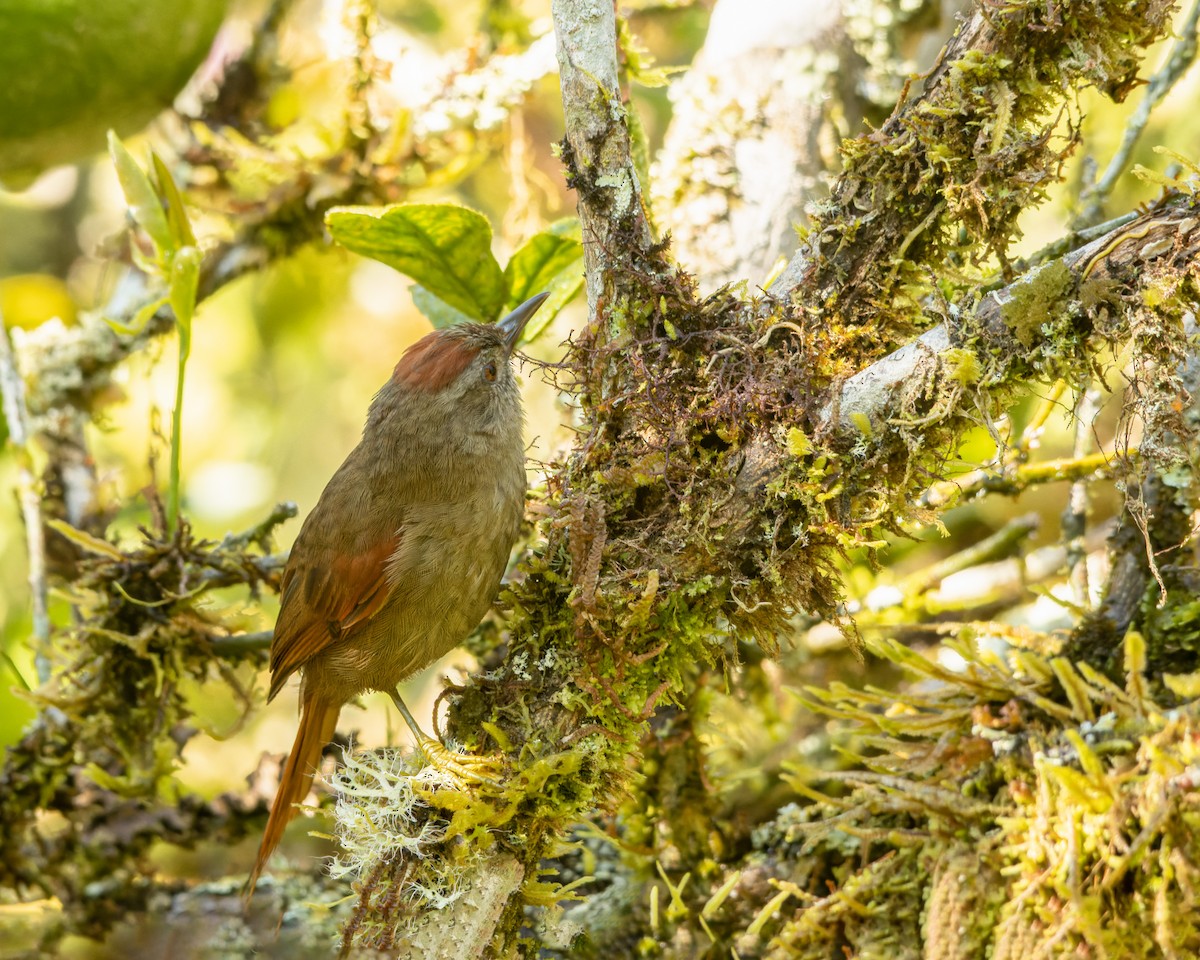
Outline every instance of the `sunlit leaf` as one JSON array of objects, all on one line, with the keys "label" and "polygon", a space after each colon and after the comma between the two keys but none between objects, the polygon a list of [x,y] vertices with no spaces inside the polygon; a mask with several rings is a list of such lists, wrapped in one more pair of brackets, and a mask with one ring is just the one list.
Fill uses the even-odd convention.
[{"label": "sunlit leaf", "polygon": [[469,322],[473,319],[434,295],[418,284],[414,284],[411,289],[411,294],[415,305],[418,309],[431,323],[435,329],[440,329],[464,322]]},{"label": "sunlit leaf", "polygon": [[174,249],[169,225],[162,203],[149,178],[114,132],[110,131],[108,137],[109,148],[120,185],[132,218],[145,232],[161,256]]},{"label": "sunlit leaf", "polygon": [[201,257],[199,249],[193,246],[188,246],[179,250],[172,259],[168,298],[182,332],[189,333],[196,303]]},{"label": "sunlit leaf", "polygon": [[504,271],[509,283],[508,306],[514,307],[540,292],[546,291],[564,272],[572,274],[578,273],[582,280],[582,244],[575,239],[540,232],[532,237],[514,253]]},{"label": "sunlit leaf", "polygon": [[413,278],[431,294],[472,319],[488,323],[498,316],[507,292],[504,275],[491,252],[492,229],[486,218],[471,209],[449,204],[405,204],[386,207],[335,207],[326,216],[326,222],[335,240],[348,249],[384,263]]},{"label": "sunlit leaf", "polygon": [[170,172],[157,153],[152,152],[151,156],[159,191],[166,203],[166,210],[168,223],[175,248],[195,245],[196,239],[184,206],[181,194]]},{"label": "sunlit leaf", "polygon": [[578,221],[571,220],[558,222],[547,231],[534,235],[514,253],[504,272],[509,288],[508,307],[514,307],[540,292],[547,292],[551,295],[531,320],[522,338],[526,342],[534,339],[549,325],[560,310],[575,296],[583,282],[583,246],[579,239]]}]

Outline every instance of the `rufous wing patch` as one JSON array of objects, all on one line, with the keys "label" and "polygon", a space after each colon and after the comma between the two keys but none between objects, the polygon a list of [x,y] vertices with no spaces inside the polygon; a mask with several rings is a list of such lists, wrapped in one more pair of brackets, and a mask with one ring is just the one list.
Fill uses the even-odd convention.
[{"label": "rufous wing patch", "polygon": [[388,598],[391,586],[387,573],[389,560],[399,546],[400,532],[381,537],[367,548],[348,554],[313,556],[295,551],[283,579],[282,602],[271,647],[270,667],[272,676],[269,698],[273,698],[293,672],[382,609]]},{"label": "rufous wing patch", "polygon": [[442,331],[436,331],[427,335],[409,348],[395,367],[393,381],[413,389],[436,391],[444,388],[461,374],[478,354],[479,347],[459,337],[448,336]]}]

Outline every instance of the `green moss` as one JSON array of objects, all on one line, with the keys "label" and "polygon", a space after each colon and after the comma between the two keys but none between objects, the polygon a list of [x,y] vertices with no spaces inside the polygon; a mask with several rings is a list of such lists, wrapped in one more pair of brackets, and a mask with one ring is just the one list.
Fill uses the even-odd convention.
[{"label": "green moss", "polygon": [[1072,86],[1090,82],[1120,100],[1135,82],[1139,51],[1169,27],[1171,6],[1164,2],[1086,4],[1073,2],[1050,9],[1036,2],[1016,2],[986,12],[988,46],[976,45],[978,21],[967,21],[926,84],[926,94],[898,107],[880,130],[842,145],[845,173],[811,227],[816,274],[811,278],[826,310],[837,312],[848,326],[871,325],[881,355],[909,337],[920,324],[919,296],[929,283],[921,265],[980,264],[990,255],[1000,259],[1016,233],[1019,213],[1044,199],[1046,185],[1059,178],[1062,161],[1073,145],[1053,140],[1061,105]]},{"label": "green moss", "polygon": [[[954,645],[966,666],[954,672],[892,643],[873,644],[873,651],[938,685],[918,693],[897,692],[891,709],[869,691],[811,689],[804,695],[809,706],[837,718],[859,749],[866,773],[803,774],[807,794],[820,783],[850,788],[849,794],[812,807],[763,848],[807,837],[806,849],[840,878],[831,895],[774,904],[772,956],[827,956],[830,943],[846,943],[848,957],[874,957],[884,947],[897,956],[991,956],[1013,960],[1051,949],[1123,956],[1188,955],[1200,947],[1200,926],[1189,912],[1161,913],[1167,897],[1181,897],[1200,874],[1200,841],[1195,840],[1187,805],[1177,805],[1172,794],[1197,758],[1197,704],[1166,714],[1146,694],[1140,643],[1130,637],[1125,685],[1112,685],[1084,665],[1067,671],[1079,696],[1066,708],[1057,697],[1055,673],[1040,655],[1015,650],[1002,661],[964,641]],[[844,848],[845,833],[861,838],[867,849]]]},{"label": "green moss", "polygon": [[1008,288],[1012,295],[1002,306],[1001,315],[1006,325],[1019,342],[1028,349],[1041,337],[1043,327],[1057,319],[1063,312],[1066,299],[1074,289],[1074,278],[1068,267],[1061,261],[1053,261],[1023,277]]},{"label": "green moss", "polygon": [[[219,812],[184,791],[174,777],[183,748],[194,733],[184,695],[187,684],[222,683],[247,704],[249,695],[223,660],[213,657],[213,642],[224,630],[200,609],[210,588],[241,583],[255,587],[274,578],[280,562],[266,553],[273,528],[296,513],[294,505],[278,508],[258,528],[216,544],[194,540],[186,525],[170,539],[143,531],[143,543],[125,550],[60,525],[55,555],[69,559],[77,573],[71,589],[78,621],[58,634],[49,653],[52,679],[30,696],[47,712],[5,756],[0,803],[0,884],[25,896],[55,897],[63,905],[60,931],[98,937],[128,914],[142,912],[155,889],[145,855],[153,844],[166,840],[189,846],[213,834],[241,838],[257,811],[237,809]],[[225,660],[258,656],[250,650],[228,652]]]}]

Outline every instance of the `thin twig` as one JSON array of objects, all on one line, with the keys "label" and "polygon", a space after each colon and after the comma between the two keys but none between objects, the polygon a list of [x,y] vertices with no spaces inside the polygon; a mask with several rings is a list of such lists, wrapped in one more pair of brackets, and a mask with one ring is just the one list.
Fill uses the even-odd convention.
[{"label": "thin twig", "polygon": [[[1067,567],[1073,602],[1080,608],[1088,608],[1090,594],[1084,541],[1086,536],[1090,485],[1081,477],[1072,482],[1067,506],[1064,511],[1062,521],[1062,533],[1067,545]],[[1075,435],[1073,455],[1077,461],[1089,456],[1094,445],[1095,424],[1101,405],[1100,391],[1092,385],[1079,393],[1075,414]]]},{"label": "thin twig", "polygon": [[220,657],[242,657],[249,654],[265,651],[269,648],[273,635],[273,631],[261,631],[221,637],[211,638],[211,646],[213,653]]},{"label": "thin twig", "polygon": [[257,544],[265,550],[269,548],[270,539],[276,527],[298,515],[298,505],[291,501],[283,501],[276,504],[267,517],[254,526],[239,534],[228,534],[221,543],[221,548],[243,550],[251,544]]},{"label": "thin twig", "polygon": [[2,315],[0,315],[0,391],[3,401],[3,410],[18,465],[18,494],[25,526],[29,569],[28,578],[31,592],[33,636],[35,643],[35,663],[39,684],[45,684],[50,678],[50,664],[46,653],[50,636],[50,623],[47,604],[47,580],[44,537],[40,499],[33,467],[24,384]]},{"label": "thin twig", "polygon": [[899,582],[898,589],[905,597],[914,597],[933,588],[952,575],[1012,555],[1023,541],[1034,535],[1040,526],[1040,519],[1037,514],[1031,513],[1011,520],[999,530],[978,542],[942,560],[926,566]]}]

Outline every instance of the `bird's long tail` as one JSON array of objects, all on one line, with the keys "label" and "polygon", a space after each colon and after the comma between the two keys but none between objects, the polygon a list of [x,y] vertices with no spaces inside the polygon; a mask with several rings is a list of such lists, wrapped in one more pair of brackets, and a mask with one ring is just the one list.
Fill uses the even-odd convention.
[{"label": "bird's long tail", "polygon": [[247,901],[251,898],[258,880],[268,860],[280,841],[287,825],[295,814],[294,806],[307,795],[324,746],[333,739],[341,705],[305,693],[303,697],[300,722],[293,747],[287,758],[255,861],[244,891],[244,896]]}]

